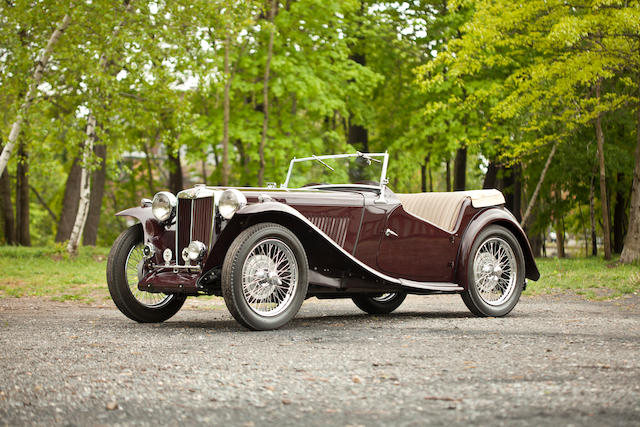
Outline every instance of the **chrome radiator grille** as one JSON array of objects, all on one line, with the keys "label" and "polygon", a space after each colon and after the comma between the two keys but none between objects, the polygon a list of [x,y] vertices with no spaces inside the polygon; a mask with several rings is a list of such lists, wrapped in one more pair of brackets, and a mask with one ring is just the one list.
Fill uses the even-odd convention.
[{"label": "chrome radiator grille", "polygon": [[195,199],[178,199],[177,214],[176,243],[176,263],[180,265],[184,264],[181,254],[183,249],[188,246],[191,241],[197,240],[203,243],[210,249],[212,228],[214,217],[213,212],[214,206],[213,197],[206,197]]}]

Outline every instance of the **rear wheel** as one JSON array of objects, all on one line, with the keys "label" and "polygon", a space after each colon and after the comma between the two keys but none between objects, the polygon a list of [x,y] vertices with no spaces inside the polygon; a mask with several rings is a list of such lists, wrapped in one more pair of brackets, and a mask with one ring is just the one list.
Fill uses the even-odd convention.
[{"label": "rear wheel", "polygon": [[263,223],[252,226],[238,235],[227,252],[222,269],[222,293],[226,304],[233,317],[242,325],[252,330],[267,330],[276,329],[286,324],[296,315],[306,296],[308,284],[308,262],[303,246],[295,235],[285,227],[272,223]]},{"label": "rear wheel", "polygon": [[518,301],[522,291],[524,282],[524,258],[521,247],[513,234],[502,226],[492,225],[481,231],[472,246],[468,263],[467,280],[468,287],[462,294],[462,299],[471,312],[478,316],[505,316],[514,308]]},{"label": "rear wheel", "polygon": [[152,323],[163,322],[177,313],[184,303],[186,297],[181,295],[153,293],[138,290],[138,283],[143,273],[143,260],[142,253],[144,236],[141,224],[136,224],[123,232],[116,240],[110,252],[107,264],[107,281],[110,294],[115,304],[121,312],[131,319],[143,323]]},{"label": "rear wheel", "polygon": [[367,313],[372,314],[387,314],[392,312],[400,306],[407,296],[406,292],[399,291],[397,292],[384,293],[378,296],[370,296],[362,295],[351,297],[356,306]]}]

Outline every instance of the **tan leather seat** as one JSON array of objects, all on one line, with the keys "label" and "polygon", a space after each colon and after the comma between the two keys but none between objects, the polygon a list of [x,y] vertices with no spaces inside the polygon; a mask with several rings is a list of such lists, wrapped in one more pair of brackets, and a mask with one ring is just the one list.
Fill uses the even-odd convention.
[{"label": "tan leather seat", "polygon": [[445,230],[451,232],[455,229],[463,204],[466,199],[471,199],[472,203],[474,207],[481,207],[497,205],[504,203],[504,197],[500,191],[496,190],[475,190],[471,191],[447,192],[414,193],[412,194],[396,194],[402,205],[405,211],[432,223]]}]

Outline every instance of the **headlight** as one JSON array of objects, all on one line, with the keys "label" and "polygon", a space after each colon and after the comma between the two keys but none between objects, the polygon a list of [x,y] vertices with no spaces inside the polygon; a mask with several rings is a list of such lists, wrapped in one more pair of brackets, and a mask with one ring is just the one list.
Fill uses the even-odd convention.
[{"label": "headlight", "polygon": [[171,193],[162,191],[156,194],[153,199],[152,204],[152,213],[159,221],[163,222],[168,220],[172,218],[175,213],[175,209],[177,204],[177,198]]},{"label": "headlight", "polygon": [[[202,242],[198,241],[192,241],[188,246],[183,254],[183,260],[185,255],[186,255],[189,260],[193,261],[197,261],[202,258],[203,258],[206,252],[206,246]],[[187,261],[185,258],[185,262]]]},{"label": "headlight", "polygon": [[239,191],[235,189],[228,189],[223,192],[218,205],[218,209],[222,217],[226,219],[230,219],[234,215],[236,211],[245,206],[246,206],[247,202],[246,197]]}]

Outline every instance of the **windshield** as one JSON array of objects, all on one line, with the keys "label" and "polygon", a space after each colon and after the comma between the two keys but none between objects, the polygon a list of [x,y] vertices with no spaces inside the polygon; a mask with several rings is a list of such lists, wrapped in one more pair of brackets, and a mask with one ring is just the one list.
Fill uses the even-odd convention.
[{"label": "windshield", "polygon": [[284,188],[297,188],[324,185],[363,184],[365,185],[380,186],[386,172],[387,159],[388,155],[384,153],[367,154],[363,153],[351,154],[316,156],[300,159],[292,159]]}]

